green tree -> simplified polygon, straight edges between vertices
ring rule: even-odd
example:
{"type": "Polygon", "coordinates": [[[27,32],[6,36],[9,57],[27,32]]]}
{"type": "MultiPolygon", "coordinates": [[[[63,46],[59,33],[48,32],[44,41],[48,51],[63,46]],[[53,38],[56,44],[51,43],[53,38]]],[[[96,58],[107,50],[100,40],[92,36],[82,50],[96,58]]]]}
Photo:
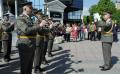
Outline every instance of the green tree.
{"type": "Polygon", "coordinates": [[[83,22],[86,26],[87,22],[87,16],[84,16],[83,18],[83,22]]]}
{"type": "Polygon", "coordinates": [[[95,13],[99,13],[101,16],[103,12],[108,11],[112,13],[112,19],[117,21],[117,22],[120,26],[120,10],[118,10],[115,8],[115,4],[111,1],[113,0],[100,0],[97,5],[90,6],[92,7],[89,9],[90,14],[93,15],[95,13]]]}
{"type": "Polygon", "coordinates": [[[113,13],[112,18],[113,20],[117,20],[117,22],[120,26],[120,10],[116,10],[116,11],[117,12],[113,13]]]}
{"type": "Polygon", "coordinates": [[[94,21],[93,16],[84,16],[83,19],[84,24],[87,25],[89,24],[87,23],[92,23],[94,21]]]}
{"type": "Polygon", "coordinates": [[[95,5],[91,6],[91,8],[89,10],[90,14],[93,15],[93,14],[98,12],[97,5],[95,5]]]}
{"type": "Polygon", "coordinates": [[[98,9],[98,13],[102,14],[104,11],[108,11],[112,13],[115,13],[116,11],[115,4],[110,0],[100,0],[98,3],[98,7],[97,5],[98,9]]]}
{"type": "Polygon", "coordinates": [[[92,7],[89,9],[89,12],[92,14],[98,12],[100,14],[101,14],[106,11],[108,11],[112,13],[115,13],[116,11],[115,4],[110,0],[100,0],[97,5],[90,6],[92,7]]]}

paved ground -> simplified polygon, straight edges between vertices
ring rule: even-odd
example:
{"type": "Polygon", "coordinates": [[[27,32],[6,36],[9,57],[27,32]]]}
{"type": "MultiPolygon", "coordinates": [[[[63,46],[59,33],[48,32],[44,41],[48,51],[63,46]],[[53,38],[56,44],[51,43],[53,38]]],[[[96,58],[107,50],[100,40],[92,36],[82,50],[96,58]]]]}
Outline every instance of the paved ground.
{"type": "MultiPolygon", "coordinates": [[[[47,56],[48,62],[49,60],[49,65],[43,65],[41,66],[47,70],[43,73],[45,74],[120,74],[120,42],[116,43],[113,43],[112,54],[112,60],[113,66],[111,70],[103,72],[104,71],[100,71],[99,66],[103,64],[102,51],[101,46],[101,42],[99,41],[83,41],[79,42],[77,42],[63,43],[58,45],[63,48],[62,50],[54,51],[53,53],[55,56],[51,58],[48,58],[47,56]]],[[[19,57],[17,49],[14,47],[13,46],[12,54],[13,55],[11,55],[14,60],[9,63],[5,64],[1,62],[0,63],[0,74],[19,74],[19,57]]]]}

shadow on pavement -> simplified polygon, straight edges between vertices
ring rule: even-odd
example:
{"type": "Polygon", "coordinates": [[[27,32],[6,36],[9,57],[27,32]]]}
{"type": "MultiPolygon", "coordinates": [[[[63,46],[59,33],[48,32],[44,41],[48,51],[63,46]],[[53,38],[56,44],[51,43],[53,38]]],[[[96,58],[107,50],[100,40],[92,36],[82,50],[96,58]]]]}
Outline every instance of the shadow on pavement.
{"type": "Polygon", "coordinates": [[[118,57],[114,56],[112,56],[112,67],[119,61],[118,57]]]}
{"type": "Polygon", "coordinates": [[[74,63],[75,64],[81,63],[82,61],[78,61],[77,63],[74,61],[71,60],[70,50],[62,50],[54,54],[56,56],[53,59],[49,60],[50,63],[51,63],[50,65],[45,67],[46,70],[47,70],[46,74],[68,74],[68,73],[72,73],[72,72],[77,73],[77,72],[82,72],[82,71],[85,71],[83,69],[81,69],[78,71],[73,68],[72,68],[72,65],[74,63]],[[57,57],[56,57],[57,56],[57,57]],[[51,62],[52,62],[52,63],[51,62]]]}
{"type": "Polygon", "coordinates": [[[0,67],[2,67],[0,70],[0,74],[18,74],[20,73],[16,73],[13,71],[19,70],[19,64],[20,66],[19,61],[20,60],[15,60],[17,61],[7,63],[5,64],[0,65],[0,67]]]}
{"type": "MultiPolygon", "coordinates": [[[[14,71],[18,71],[20,66],[20,63],[18,51],[15,47],[12,47],[13,51],[12,49],[11,56],[15,55],[13,54],[18,54],[18,56],[14,56],[14,59],[13,57],[11,61],[7,63],[8,62],[4,63],[6,62],[0,62],[1,63],[0,66],[0,74],[20,74],[14,71]]],[[[0,55],[2,55],[1,59],[3,56],[3,54],[0,55]]]]}

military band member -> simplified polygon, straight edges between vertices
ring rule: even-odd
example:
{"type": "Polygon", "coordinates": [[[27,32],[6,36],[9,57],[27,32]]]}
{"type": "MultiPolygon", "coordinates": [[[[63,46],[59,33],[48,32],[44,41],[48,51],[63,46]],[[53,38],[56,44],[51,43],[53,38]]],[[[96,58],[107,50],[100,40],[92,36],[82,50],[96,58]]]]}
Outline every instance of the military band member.
{"type": "MultiPolygon", "coordinates": [[[[37,33],[36,40],[36,48],[34,62],[34,68],[35,66],[34,72],[37,73],[43,73],[41,72],[45,70],[41,68],[42,59],[44,48],[44,39],[45,29],[41,30],[41,31],[37,33]]],[[[41,10],[38,10],[34,11],[35,16],[38,18],[36,22],[37,25],[42,24],[40,25],[44,25],[48,22],[43,22],[42,19],[43,21],[42,17],[43,15],[41,10]]]]}
{"type": "Polygon", "coordinates": [[[32,2],[24,2],[26,3],[22,3],[21,5],[23,9],[23,13],[17,18],[17,23],[16,25],[18,37],[17,43],[17,47],[19,51],[20,59],[21,69],[20,67],[21,71],[21,74],[31,74],[32,70],[32,68],[34,56],[35,51],[36,47],[36,33],[40,31],[41,29],[42,31],[42,26],[40,25],[33,25],[33,22],[31,21],[32,11],[32,2]]]}
{"type": "Polygon", "coordinates": [[[14,24],[9,21],[9,14],[4,14],[3,16],[2,29],[3,30],[2,35],[2,41],[4,53],[4,60],[5,62],[9,62],[11,59],[10,55],[11,53],[12,37],[12,32],[14,29],[14,24]]]}
{"type": "Polygon", "coordinates": [[[44,37],[44,46],[43,55],[42,60],[43,58],[42,63],[44,64],[48,64],[48,60],[47,62],[45,55],[46,56],[48,45],[49,35],[49,29],[48,16],[46,15],[43,16],[43,21],[46,21],[47,22],[45,26],[48,30],[48,31],[45,32],[44,37]]]}
{"type": "Polygon", "coordinates": [[[100,70],[105,71],[111,69],[111,63],[112,65],[111,60],[111,51],[113,39],[113,35],[112,30],[113,27],[111,19],[111,13],[109,12],[105,12],[103,17],[104,21],[100,22],[98,25],[102,27],[102,39],[101,37],[102,43],[102,49],[103,53],[104,65],[99,67],[102,69],[100,70]]]}
{"type": "Polygon", "coordinates": [[[2,19],[0,19],[0,53],[2,53],[2,38],[1,40],[2,36],[2,31],[3,33],[2,26],[2,19]]]}
{"type": "Polygon", "coordinates": [[[52,18],[48,20],[50,27],[49,25],[50,30],[49,34],[48,47],[48,57],[52,57],[53,56],[52,51],[54,41],[55,35],[55,34],[54,30],[55,32],[54,28],[54,24],[52,20],[52,18]]]}

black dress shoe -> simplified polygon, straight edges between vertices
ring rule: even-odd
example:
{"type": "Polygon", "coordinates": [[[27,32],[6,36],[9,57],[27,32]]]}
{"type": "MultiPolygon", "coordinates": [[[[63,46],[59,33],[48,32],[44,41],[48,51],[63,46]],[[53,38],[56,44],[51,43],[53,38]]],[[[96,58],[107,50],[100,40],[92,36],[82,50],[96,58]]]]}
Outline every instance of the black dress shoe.
{"type": "Polygon", "coordinates": [[[98,67],[100,68],[104,68],[106,66],[104,65],[100,66],[98,67]]]}
{"type": "Polygon", "coordinates": [[[40,71],[39,70],[39,69],[35,69],[34,72],[36,74],[44,74],[40,71]]]}
{"type": "Polygon", "coordinates": [[[9,62],[9,60],[8,59],[4,59],[4,62],[9,62]]]}
{"type": "Polygon", "coordinates": [[[3,53],[1,50],[0,53],[3,53]]]}
{"type": "Polygon", "coordinates": [[[36,70],[35,68],[34,73],[40,73],[41,74],[44,70],[45,72],[45,69],[39,68],[37,69],[36,70]]]}
{"type": "Polygon", "coordinates": [[[45,69],[41,68],[39,68],[39,72],[40,70],[41,72],[45,71],[45,69]]]}
{"type": "Polygon", "coordinates": [[[45,59],[47,58],[43,59],[42,64],[47,65],[49,65],[47,60],[45,59]]]}
{"type": "Polygon", "coordinates": [[[111,69],[111,67],[105,67],[100,70],[102,71],[106,71],[111,69]]]}
{"type": "Polygon", "coordinates": [[[53,57],[55,55],[51,54],[48,54],[48,57],[53,57]]]}
{"type": "Polygon", "coordinates": [[[42,62],[42,64],[46,65],[50,65],[47,63],[49,62],[45,60],[45,61],[42,62]]]}
{"type": "Polygon", "coordinates": [[[8,62],[14,59],[8,58],[10,59],[5,59],[6,62],[8,62]]]}

